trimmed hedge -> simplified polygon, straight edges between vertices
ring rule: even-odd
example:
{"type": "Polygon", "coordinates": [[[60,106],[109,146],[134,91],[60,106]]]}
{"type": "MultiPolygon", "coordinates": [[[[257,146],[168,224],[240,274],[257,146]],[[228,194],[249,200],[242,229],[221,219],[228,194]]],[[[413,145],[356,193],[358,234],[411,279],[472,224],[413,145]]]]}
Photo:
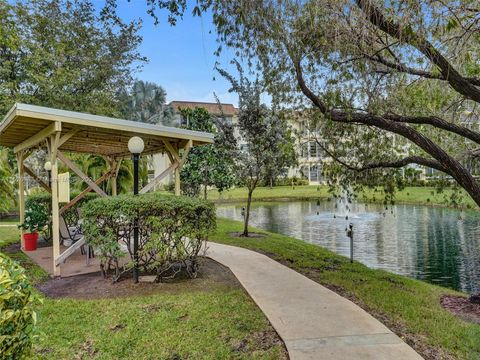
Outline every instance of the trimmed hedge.
{"type": "Polygon", "coordinates": [[[36,314],[33,306],[41,302],[35,293],[33,288],[28,281],[23,268],[13,261],[8,257],[0,252],[0,358],[12,360],[31,358],[31,351],[35,328],[36,318],[36,314]]]}
{"type": "Polygon", "coordinates": [[[135,196],[131,195],[123,195],[115,197],[99,198],[87,203],[82,207],[83,227],[86,242],[93,246],[101,261],[101,269],[104,276],[113,269],[112,281],[117,281],[121,276],[133,268],[133,236],[135,221],[138,218],[139,236],[139,264],[140,272],[146,274],[155,274],[157,281],[174,277],[181,272],[185,272],[191,277],[196,277],[198,266],[197,257],[209,234],[215,230],[216,224],[216,216],[214,204],[197,198],[179,197],[152,193],[135,196]]]}

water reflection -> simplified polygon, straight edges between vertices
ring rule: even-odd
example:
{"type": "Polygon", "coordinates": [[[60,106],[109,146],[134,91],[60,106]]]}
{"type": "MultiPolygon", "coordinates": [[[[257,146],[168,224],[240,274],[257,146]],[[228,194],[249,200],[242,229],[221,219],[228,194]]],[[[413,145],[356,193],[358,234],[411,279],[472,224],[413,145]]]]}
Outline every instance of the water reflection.
{"type": "MultiPolygon", "coordinates": [[[[256,205],[252,205],[251,225],[271,231],[295,237],[311,243],[317,244],[344,256],[349,256],[349,241],[344,230],[350,222],[354,225],[354,258],[372,268],[379,268],[444,286],[468,292],[480,291],[480,265],[478,256],[480,249],[480,212],[462,212],[452,209],[406,205],[397,205],[386,209],[382,206],[369,204],[352,204],[349,210],[333,202],[288,202],[256,205]]],[[[241,220],[241,205],[221,205],[217,211],[219,216],[241,220]]]]}

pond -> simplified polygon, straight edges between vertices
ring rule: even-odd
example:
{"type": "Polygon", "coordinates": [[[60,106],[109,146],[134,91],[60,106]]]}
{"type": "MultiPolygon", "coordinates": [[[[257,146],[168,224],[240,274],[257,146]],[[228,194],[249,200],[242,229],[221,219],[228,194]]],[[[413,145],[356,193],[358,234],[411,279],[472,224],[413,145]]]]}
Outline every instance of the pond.
{"type": "MultiPolygon", "coordinates": [[[[342,201],[308,202],[295,201],[291,202],[252,204],[251,226],[294,237],[326,248],[338,254],[350,257],[350,241],[344,229],[352,222],[354,233],[354,259],[372,268],[378,268],[470,293],[480,291],[480,212],[471,211],[465,212],[447,208],[409,205],[398,205],[387,207],[374,204],[346,204],[342,201]]],[[[217,215],[242,221],[242,204],[218,205],[217,215]]]]}

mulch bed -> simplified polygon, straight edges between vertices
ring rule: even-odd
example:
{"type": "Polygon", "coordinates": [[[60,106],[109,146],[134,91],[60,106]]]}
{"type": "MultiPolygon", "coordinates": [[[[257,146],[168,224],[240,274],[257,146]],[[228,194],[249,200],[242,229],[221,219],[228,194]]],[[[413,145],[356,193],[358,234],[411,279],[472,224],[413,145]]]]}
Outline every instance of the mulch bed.
{"type": "Polygon", "coordinates": [[[197,278],[193,279],[186,277],[181,277],[167,282],[157,283],[142,282],[135,284],[131,278],[127,276],[116,283],[112,283],[111,279],[104,279],[100,272],[63,278],[51,279],[37,286],[38,289],[48,297],[55,298],[96,299],[148,295],[158,293],[176,293],[188,291],[201,291],[219,287],[240,288],[242,287],[231,271],[226,267],[209,258],[203,257],[199,259],[200,266],[197,278]]]}
{"type": "Polygon", "coordinates": [[[472,322],[480,325],[480,304],[475,304],[470,302],[468,298],[459,296],[445,295],[440,300],[441,304],[444,308],[460,318],[465,321],[472,322]]]}

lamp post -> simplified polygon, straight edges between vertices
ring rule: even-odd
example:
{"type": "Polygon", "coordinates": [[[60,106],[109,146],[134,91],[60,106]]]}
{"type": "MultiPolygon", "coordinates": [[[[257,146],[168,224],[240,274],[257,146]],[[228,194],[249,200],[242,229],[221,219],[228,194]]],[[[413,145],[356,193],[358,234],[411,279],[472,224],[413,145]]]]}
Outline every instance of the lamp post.
{"type": "MultiPolygon", "coordinates": [[[[139,137],[135,136],[130,138],[128,142],[128,148],[132,155],[134,175],[134,195],[138,195],[139,169],[139,158],[141,153],[144,149],[144,141],[139,137]]],[[[133,278],[135,283],[138,283],[139,279],[138,256],[138,238],[139,234],[138,223],[138,218],[134,218],[134,246],[133,244],[134,259],[133,278]]]]}
{"type": "Polygon", "coordinates": [[[350,223],[348,228],[346,228],[347,236],[350,240],[350,262],[353,263],[353,233],[354,235],[353,229],[353,225],[354,224],[350,223]]]}

